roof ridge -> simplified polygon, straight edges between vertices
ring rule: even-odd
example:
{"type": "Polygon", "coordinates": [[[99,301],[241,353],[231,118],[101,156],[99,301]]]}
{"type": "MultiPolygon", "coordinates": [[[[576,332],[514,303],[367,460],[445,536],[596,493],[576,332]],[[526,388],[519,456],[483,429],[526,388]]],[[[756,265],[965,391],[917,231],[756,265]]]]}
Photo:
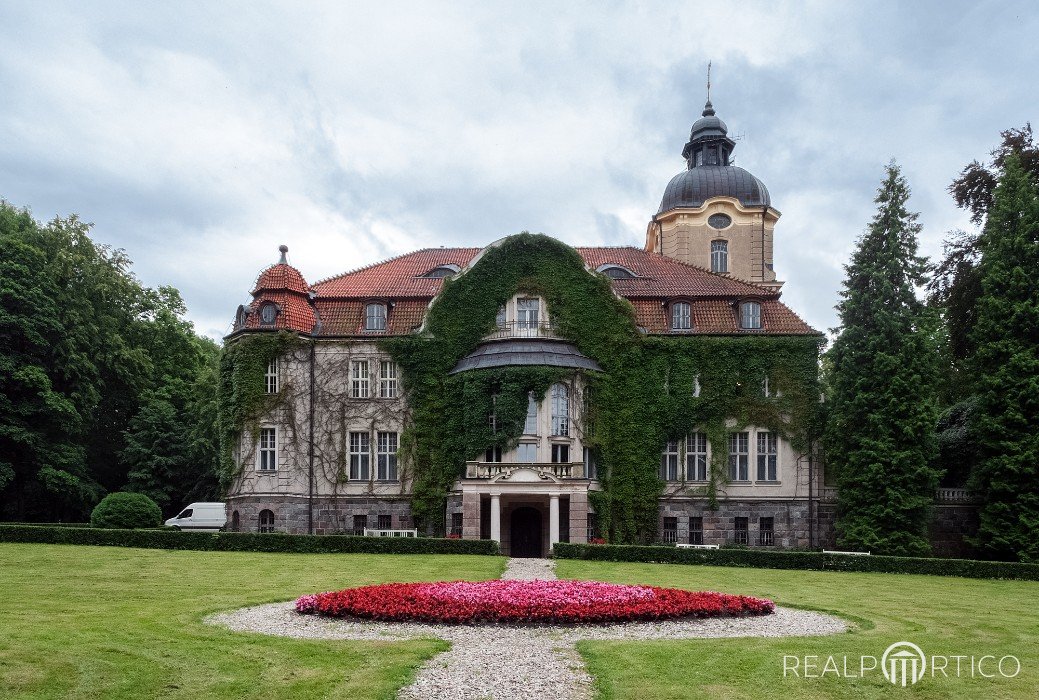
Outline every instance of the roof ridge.
{"type": "Polygon", "coordinates": [[[430,251],[451,250],[480,250],[480,248],[473,246],[452,246],[450,247],[426,247],[405,252],[372,263],[348,270],[344,272],[324,278],[313,283],[311,287],[322,284],[345,277],[376,267],[399,260],[406,257],[430,251]]]}

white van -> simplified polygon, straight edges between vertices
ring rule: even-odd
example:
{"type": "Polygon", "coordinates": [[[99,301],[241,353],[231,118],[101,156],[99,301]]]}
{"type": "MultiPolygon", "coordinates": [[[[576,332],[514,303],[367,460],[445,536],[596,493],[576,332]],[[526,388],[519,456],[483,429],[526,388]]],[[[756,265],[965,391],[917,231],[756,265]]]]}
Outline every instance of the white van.
{"type": "Polygon", "coordinates": [[[176,516],[165,521],[165,525],[175,527],[180,530],[190,531],[215,532],[221,530],[226,523],[226,517],[225,504],[221,502],[200,502],[190,504],[176,516]]]}

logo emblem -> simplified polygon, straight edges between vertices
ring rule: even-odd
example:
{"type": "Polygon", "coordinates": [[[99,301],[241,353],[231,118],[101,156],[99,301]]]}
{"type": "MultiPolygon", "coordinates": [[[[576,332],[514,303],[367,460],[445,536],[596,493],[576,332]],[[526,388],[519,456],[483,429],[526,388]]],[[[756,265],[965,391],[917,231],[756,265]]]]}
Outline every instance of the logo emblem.
{"type": "Polygon", "coordinates": [[[881,666],[884,676],[894,685],[900,685],[904,687],[915,684],[924,676],[927,664],[926,657],[920,647],[910,642],[902,641],[893,644],[886,649],[882,657],[881,666]]]}

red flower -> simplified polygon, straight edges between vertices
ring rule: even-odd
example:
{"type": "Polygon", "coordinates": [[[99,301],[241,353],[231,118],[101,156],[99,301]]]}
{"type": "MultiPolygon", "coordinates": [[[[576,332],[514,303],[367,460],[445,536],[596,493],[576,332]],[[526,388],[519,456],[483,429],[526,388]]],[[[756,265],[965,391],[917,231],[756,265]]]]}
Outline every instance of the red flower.
{"type": "Polygon", "coordinates": [[[298,612],[335,617],[355,617],[375,620],[450,623],[594,623],[696,617],[762,615],[774,612],[774,603],[770,600],[711,592],[694,592],[677,589],[646,586],[626,586],[590,581],[495,580],[482,582],[396,583],[361,587],[303,597],[297,604],[298,612]]]}

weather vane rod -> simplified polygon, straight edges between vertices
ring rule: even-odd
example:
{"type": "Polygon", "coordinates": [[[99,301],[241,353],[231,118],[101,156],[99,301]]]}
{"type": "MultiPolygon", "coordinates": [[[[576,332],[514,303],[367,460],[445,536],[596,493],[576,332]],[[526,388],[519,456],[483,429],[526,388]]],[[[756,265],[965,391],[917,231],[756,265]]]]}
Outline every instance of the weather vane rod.
{"type": "Polygon", "coordinates": [[[710,76],[712,63],[713,62],[709,61],[707,73],[707,101],[710,102],[710,91],[711,87],[710,76]]]}

